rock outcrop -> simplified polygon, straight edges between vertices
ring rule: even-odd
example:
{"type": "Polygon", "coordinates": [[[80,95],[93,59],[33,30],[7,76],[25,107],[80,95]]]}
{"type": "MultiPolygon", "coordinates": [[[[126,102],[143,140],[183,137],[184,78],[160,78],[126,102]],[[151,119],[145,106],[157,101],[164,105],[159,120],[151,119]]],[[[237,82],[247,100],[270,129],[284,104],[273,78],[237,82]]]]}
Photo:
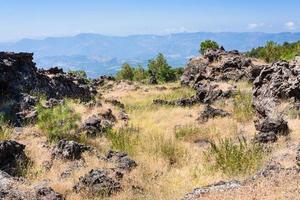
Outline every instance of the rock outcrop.
{"type": "Polygon", "coordinates": [[[28,163],[28,159],[24,151],[25,147],[26,146],[15,141],[9,140],[5,140],[0,142],[0,171],[3,171],[13,176],[17,176],[21,174],[20,173],[23,167],[27,167],[26,164],[28,163]]]}
{"type": "Polygon", "coordinates": [[[48,98],[61,98],[66,97],[78,99],[85,101],[89,101],[96,92],[93,88],[88,85],[85,79],[79,78],[63,72],[62,70],[56,67],[47,70],[37,69],[33,60],[33,53],[14,53],[0,52],[0,112],[3,112],[8,115],[12,116],[13,120],[16,125],[20,125],[24,119],[32,116],[28,109],[24,109],[24,104],[32,106],[33,98],[28,99],[28,94],[37,94],[39,93],[44,95],[48,98]],[[20,113],[17,116],[16,113],[20,113]]]}
{"type": "Polygon", "coordinates": [[[78,143],[74,141],[60,140],[56,146],[54,148],[52,152],[52,157],[55,158],[60,158],[70,160],[76,160],[80,159],[83,152],[89,150],[90,148],[78,143]]]}
{"type": "Polygon", "coordinates": [[[77,192],[87,192],[91,194],[103,196],[110,196],[115,193],[121,190],[122,189],[121,184],[116,176],[116,174],[113,174],[110,170],[104,169],[94,169],[84,176],[80,178],[79,182],[74,186],[74,190],[77,192]]]}
{"type": "Polygon", "coordinates": [[[113,162],[117,164],[117,168],[121,170],[130,171],[137,166],[136,162],[132,159],[125,153],[121,152],[118,152],[110,150],[107,154],[105,158],[106,158],[106,160],[113,162]]]}
{"type": "Polygon", "coordinates": [[[244,80],[253,81],[259,74],[262,67],[263,63],[255,59],[248,58],[242,54],[237,51],[226,51],[223,49],[219,49],[215,50],[209,50],[202,56],[196,57],[190,60],[185,68],[184,73],[181,79],[181,83],[184,85],[188,85],[193,86],[203,80],[219,81],[223,81],[234,80],[232,81],[244,80]]]}
{"type": "Polygon", "coordinates": [[[65,198],[60,194],[56,192],[51,188],[47,187],[41,187],[43,188],[38,188],[36,192],[36,199],[39,200],[64,200],[65,198]]]}
{"type": "Polygon", "coordinates": [[[207,119],[218,117],[225,117],[230,116],[230,113],[227,112],[221,109],[217,109],[212,107],[213,106],[207,105],[204,109],[200,114],[200,115],[197,120],[201,122],[206,122],[209,120],[207,119]]]}
{"type": "Polygon", "coordinates": [[[293,61],[289,63],[285,61],[279,61],[268,66],[264,67],[259,76],[255,79],[253,89],[253,103],[256,110],[258,120],[255,121],[255,126],[260,135],[257,135],[256,140],[261,141],[266,141],[269,137],[271,142],[276,141],[274,134],[277,136],[280,135],[287,135],[289,131],[287,121],[285,121],[281,113],[277,109],[280,99],[292,99],[296,102],[300,100],[300,66],[296,64],[298,63],[293,61]],[[263,138],[258,138],[261,136],[263,138]]]}
{"type": "Polygon", "coordinates": [[[116,121],[116,117],[112,114],[112,110],[110,109],[108,109],[108,110],[102,113],[100,113],[97,115],[93,115],[86,119],[82,126],[81,130],[86,134],[93,137],[97,135],[103,135],[108,129],[112,128],[116,121]]]}
{"type": "Polygon", "coordinates": [[[212,103],[217,100],[225,98],[228,98],[235,94],[236,92],[235,88],[231,86],[229,88],[229,84],[226,85],[226,87],[221,87],[220,84],[208,81],[203,81],[193,85],[196,90],[196,95],[193,96],[189,98],[184,98],[175,100],[167,101],[169,100],[156,99],[152,102],[156,105],[170,105],[175,106],[173,105],[180,106],[190,106],[194,105],[198,103],[203,103],[208,104],[212,103]]]}

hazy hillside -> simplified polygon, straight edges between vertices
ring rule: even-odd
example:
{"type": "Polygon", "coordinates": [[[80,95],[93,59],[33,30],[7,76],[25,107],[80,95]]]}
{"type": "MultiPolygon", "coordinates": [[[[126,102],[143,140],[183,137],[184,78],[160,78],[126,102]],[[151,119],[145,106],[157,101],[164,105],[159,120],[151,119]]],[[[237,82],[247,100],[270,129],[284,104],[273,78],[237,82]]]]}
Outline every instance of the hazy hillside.
{"type": "Polygon", "coordinates": [[[66,69],[85,69],[90,76],[97,76],[101,74],[111,74],[115,72],[123,62],[129,62],[133,64],[146,64],[148,59],[152,58],[159,52],[164,53],[168,59],[169,63],[173,66],[183,66],[190,57],[197,55],[200,42],[206,39],[212,39],[223,45],[227,49],[237,49],[241,51],[245,51],[263,44],[267,41],[272,40],[281,43],[286,41],[290,42],[300,40],[300,33],[276,33],[272,34],[266,33],[208,33],[200,32],[198,33],[181,33],[161,36],[151,35],[136,35],[123,37],[113,36],[107,36],[96,34],[80,34],[75,36],[69,37],[48,38],[40,40],[26,39],[21,40],[15,43],[0,43],[0,49],[4,51],[27,51],[35,53],[35,60],[40,67],[48,67],[56,65],[62,66],[66,69]]]}

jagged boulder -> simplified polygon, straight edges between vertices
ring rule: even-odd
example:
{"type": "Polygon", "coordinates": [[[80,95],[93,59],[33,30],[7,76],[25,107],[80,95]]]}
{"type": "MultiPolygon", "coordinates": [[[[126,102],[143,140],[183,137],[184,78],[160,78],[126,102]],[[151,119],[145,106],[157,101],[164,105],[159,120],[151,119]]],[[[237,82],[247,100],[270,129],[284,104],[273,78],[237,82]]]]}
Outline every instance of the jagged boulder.
{"type": "Polygon", "coordinates": [[[181,79],[181,84],[193,86],[203,80],[221,81],[225,81],[232,80],[236,81],[244,79],[245,80],[253,81],[259,73],[262,68],[261,66],[265,64],[257,59],[248,58],[242,54],[237,51],[226,51],[223,49],[218,49],[214,50],[209,50],[202,56],[196,57],[190,60],[185,68],[184,73],[181,79]]]}
{"type": "Polygon", "coordinates": [[[105,133],[108,129],[112,128],[116,121],[116,117],[113,114],[111,109],[109,109],[104,112],[97,115],[93,115],[86,119],[82,126],[81,130],[86,134],[93,137],[99,134],[101,135],[105,133]]]}
{"type": "Polygon", "coordinates": [[[269,142],[273,143],[277,141],[278,139],[277,135],[273,132],[261,132],[259,133],[255,136],[254,141],[258,143],[271,143],[269,142]]]}
{"type": "Polygon", "coordinates": [[[64,200],[65,198],[60,194],[56,192],[51,188],[47,187],[41,187],[43,188],[38,188],[36,192],[36,199],[39,200],[64,200]]]}
{"type": "Polygon", "coordinates": [[[102,76],[101,76],[97,78],[92,80],[92,85],[95,87],[103,86],[105,83],[105,82],[110,81],[115,81],[115,78],[113,76],[109,76],[106,75],[102,76]]]}
{"type": "Polygon", "coordinates": [[[284,61],[280,61],[272,64],[272,65],[264,67],[259,76],[255,79],[254,84],[254,90],[253,94],[256,98],[261,96],[266,97],[278,99],[288,99],[293,98],[296,100],[300,100],[300,66],[284,61]]]}
{"type": "Polygon", "coordinates": [[[216,83],[212,83],[208,81],[209,82],[200,82],[194,85],[194,87],[196,90],[196,95],[193,96],[189,98],[183,98],[175,100],[167,101],[169,100],[157,99],[153,100],[153,104],[158,105],[186,106],[190,106],[194,105],[198,103],[203,103],[208,104],[212,103],[217,100],[224,98],[228,98],[236,93],[236,89],[232,87],[220,88],[220,85],[216,83]]]}
{"type": "Polygon", "coordinates": [[[14,176],[18,176],[20,173],[23,167],[27,167],[28,159],[24,151],[25,147],[26,146],[15,141],[9,140],[3,140],[5,141],[0,141],[0,170],[14,176]]]}
{"type": "Polygon", "coordinates": [[[256,121],[255,124],[256,130],[260,132],[261,133],[267,133],[272,132],[276,134],[277,135],[287,135],[289,132],[289,130],[287,122],[279,115],[275,115],[275,116],[263,118],[261,119],[256,121]]]}
{"type": "Polygon", "coordinates": [[[107,153],[105,158],[109,161],[113,162],[117,164],[117,168],[123,170],[130,171],[137,166],[136,162],[128,156],[128,154],[122,152],[118,152],[111,150],[107,153]]]}
{"type": "Polygon", "coordinates": [[[209,120],[207,119],[218,117],[225,117],[230,116],[230,113],[225,111],[221,109],[217,109],[212,107],[213,106],[207,105],[204,109],[200,114],[199,118],[197,120],[202,122],[206,122],[209,120]]]}
{"type": "Polygon", "coordinates": [[[225,191],[234,189],[238,188],[242,186],[242,182],[235,180],[231,181],[229,181],[227,182],[223,181],[203,187],[194,189],[194,191],[190,193],[186,194],[182,200],[193,200],[201,198],[201,196],[206,195],[204,194],[211,193],[221,191],[225,191]]]}
{"type": "Polygon", "coordinates": [[[297,150],[296,159],[297,165],[300,166],[300,145],[299,145],[297,150]]]}
{"type": "Polygon", "coordinates": [[[0,199],[3,200],[36,200],[36,198],[33,192],[30,190],[23,188],[21,189],[17,187],[17,186],[19,182],[18,178],[13,177],[8,174],[7,173],[0,170],[0,199]]]}
{"type": "Polygon", "coordinates": [[[124,111],[126,110],[121,110],[118,115],[118,119],[121,120],[125,121],[125,122],[129,121],[129,115],[124,111]]]}
{"type": "Polygon", "coordinates": [[[63,72],[60,68],[52,68],[47,70],[37,69],[33,60],[33,53],[14,53],[0,52],[0,111],[11,116],[15,125],[21,125],[22,119],[32,118],[35,116],[30,112],[30,107],[34,106],[35,102],[33,100],[28,94],[38,93],[42,93],[48,98],[61,98],[65,97],[79,99],[83,101],[90,101],[95,93],[95,90],[87,84],[87,82],[79,78],[63,72]],[[20,113],[17,116],[16,113],[20,113]]]}
{"type": "Polygon", "coordinates": [[[56,106],[61,105],[65,102],[63,100],[59,100],[54,98],[50,98],[49,100],[45,101],[43,105],[42,104],[43,108],[50,109],[56,106]]]}
{"type": "Polygon", "coordinates": [[[121,184],[110,170],[104,169],[94,169],[84,176],[80,178],[79,182],[74,186],[74,190],[77,192],[87,192],[90,194],[105,196],[110,196],[115,193],[121,190],[122,189],[121,184]]]}
{"type": "Polygon", "coordinates": [[[76,160],[80,159],[83,152],[89,150],[90,148],[78,143],[74,141],[60,140],[56,146],[54,148],[52,152],[52,157],[55,158],[59,158],[71,160],[76,160]]]}
{"type": "Polygon", "coordinates": [[[259,76],[255,79],[253,89],[253,104],[256,110],[258,120],[255,121],[255,126],[258,131],[264,135],[260,136],[256,136],[263,138],[258,141],[265,141],[265,139],[271,137],[270,141],[275,141],[273,134],[280,135],[287,135],[289,132],[287,121],[285,121],[278,110],[279,99],[294,99],[294,101],[300,101],[300,68],[299,63],[294,61],[288,62],[284,61],[280,61],[264,67],[259,76]]]}

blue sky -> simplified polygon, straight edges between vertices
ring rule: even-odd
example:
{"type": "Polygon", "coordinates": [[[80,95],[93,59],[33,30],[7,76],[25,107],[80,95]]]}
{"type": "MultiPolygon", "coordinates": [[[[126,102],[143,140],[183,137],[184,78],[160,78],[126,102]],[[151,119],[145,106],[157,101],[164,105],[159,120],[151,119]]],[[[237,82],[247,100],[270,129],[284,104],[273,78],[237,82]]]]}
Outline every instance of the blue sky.
{"type": "Polygon", "coordinates": [[[167,34],[177,32],[194,32],[198,31],[215,32],[224,32],[228,31],[241,32],[257,31],[262,32],[300,32],[300,0],[0,0],[0,41],[8,41],[15,40],[26,37],[29,38],[37,38],[51,36],[66,36],[89,32],[110,35],[153,34],[167,34]]]}

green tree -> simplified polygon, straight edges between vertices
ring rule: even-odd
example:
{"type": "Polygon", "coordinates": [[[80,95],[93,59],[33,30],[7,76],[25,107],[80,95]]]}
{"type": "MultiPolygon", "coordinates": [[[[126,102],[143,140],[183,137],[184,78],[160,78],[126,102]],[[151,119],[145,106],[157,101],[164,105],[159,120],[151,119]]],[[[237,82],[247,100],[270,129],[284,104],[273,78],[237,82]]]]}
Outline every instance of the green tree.
{"type": "Polygon", "coordinates": [[[218,43],[212,40],[206,40],[202,42],[201,42],[200,46],[200,50],[199,51],[202,55],[204,54],[206,50],[211,49],[218,49],[219,47],[218,43]]]}
{"type": "Polygon", "coordinates": [[[121,70],[118,73],[117,71],[116,78],[119,80],[128,80],[132,81],[134,78],[134,70],[128,63],[124,63],[122,66],[121,70]]]}
{"type": "Polygon", "coordinates": [[[134,70],[134,76],[133,80],[136,81],[140,82],[146,79],[147,79],[148,75],[145,69],[140,65],[138,65],[134,70]]]}
{"type": "Polygon", "coordinates": [[[276,61],[280,59],[280,49],[278,45],[274,42],[272,41],[268,41],[266,45],[265,60],[268,62],[272,62],[276,61]]]}
{"type": "Polygon", "coordinates": [[[156,79],[161,82],[167,82],[174,81],[176,78],[174,71],[172,70],[163,54],[161,53],[159,53],[155,59],[149,60],[148,65],[148,70],[150,75],[155,76],[156,79]]]}
{"type": "Polygon", "coordinates": [[[295,56],[300,55],[300,41],[292,43],[285,42],[281,45],[278,44],[272,41],[268,41],[265,46],[254,48],[249,52],[247,52],[247,56],[252,57],[263,59],[267,62],[274,62],[280,60],[291,60],[295,58],[295,56]]]}

